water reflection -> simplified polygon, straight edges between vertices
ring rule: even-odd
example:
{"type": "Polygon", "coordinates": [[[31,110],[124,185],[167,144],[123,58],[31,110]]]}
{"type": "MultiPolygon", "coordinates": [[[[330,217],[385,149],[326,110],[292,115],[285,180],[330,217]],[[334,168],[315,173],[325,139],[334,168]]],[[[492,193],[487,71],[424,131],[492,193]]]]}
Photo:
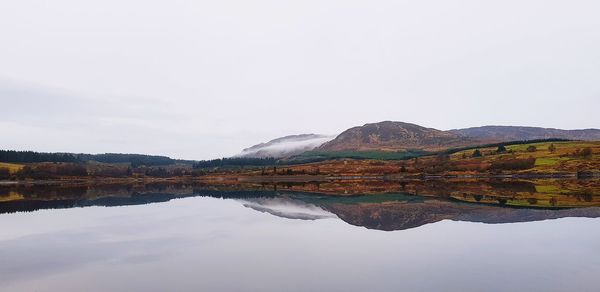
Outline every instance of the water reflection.
{"type": "Polygon", "coordinates": [[[0,213],[93,206],[114,206],[139,205],[169,201],[173,199],[197,196],[232,199],[253,210],[291,219],[313,220],[336,217],[352,225],[388,231],[409,229],[447,219],[451,220],[488,223],[505,223],[535,221],[568,217],[600,217],[600,196],[591,194],[597,182],[593,181],[580,182],[576,191],[555,193],[541,193],[538,185],[527,181],[491,182],[472,181],[462,182],[434,181],[399,182],[368,181],[362,182],[303,183],[244,185],[164,184],[129,185],[68,185],[42,186],[38,185],[22,186],[3,186],[0,198],[0,213]],[[369,194],[356,195],[356,191],[369,194]]]}
{"type": "MultiPolygon", "coordinates": [[[[582,208],[558,208],[541,204],[517,207],[511,204],[509,192],[519,201],[526,196],[537,196],[541,202],[545,195],[524,186],[486,192],[477,189],[478,201],[472,198],[471,191],[465,191],[467,199],[453,194],[449,185],[439,194],[428,193],[429,187],[407,183],[401,192],[376,184],[352,186],[339,184],[305,185],[210,186],[204,185],[157,185],[61,187],[12,187],[0,197],[0,291],[462,291],[596,291],[600,263],[598,255],[600,219],[578,218],[537,221],[565,217],[600,217],[599,207],[591,206],[596,200],[581,200],[582,208]],[[346,195],[346,191],[331,193],[332,189],[341,188],[376,189],[368,195],[346,195]],[[481,224],[472,222],[496,223],[529,222],[525,224],[481,224]],[[497,199],[503,193],[507,201],[501,205],[497,199]],[[308,191],[319,187],[322,192],[308,191]],[[110,206],[77,208],[83,206],[110,206]]],[[[575,196],[551,194],[558,199],[558,204],[577,202],[575,196]]]]}
{"type": "Polygon", "coordinates": [[[328,218],[334,218],[335,215],[316,205],[308,203],[299,199],[295,199],[293,195],[280,194],[279,196],[273,197],[263,197],[249,198],[240,200],[244,207],[250,208],[260,212],[268,213],[282,218],[306,220],[314,220],[328,218]]]}

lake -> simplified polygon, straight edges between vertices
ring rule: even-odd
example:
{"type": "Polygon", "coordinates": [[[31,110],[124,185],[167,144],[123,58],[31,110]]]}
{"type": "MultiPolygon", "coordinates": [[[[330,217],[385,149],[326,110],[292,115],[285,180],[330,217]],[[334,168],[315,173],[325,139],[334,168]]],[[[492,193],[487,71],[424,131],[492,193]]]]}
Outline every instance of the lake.
{"type": "Polygon", "coordinates": [[[83,193],[44,187],[15,200],[16,192],[4,193],[0,205],[0,290],[5,291],[598,291],[597,276],[600,272],[600,207],[568,208],[533,208],[457,200],[451,197],[420,196],[405,192],[344,196],[334,196],[325,193],[282,190],[228,190],[209,188],[163,187],[146,192],[108,188],[98,192],[87,187],[83,193]]]}

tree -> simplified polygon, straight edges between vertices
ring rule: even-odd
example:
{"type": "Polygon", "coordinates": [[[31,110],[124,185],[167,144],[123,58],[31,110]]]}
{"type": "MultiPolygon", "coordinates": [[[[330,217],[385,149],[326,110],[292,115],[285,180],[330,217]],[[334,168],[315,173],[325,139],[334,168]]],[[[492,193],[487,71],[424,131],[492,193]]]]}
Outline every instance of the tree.
{"type": "Polygon", "coordinates": [[[528,152],[533,152],[537,151],[537,148],[535,146],[531,145],[527,147],[526,150],[528,152]]]}
{"type": "Polygon", "coordinates": [[[4,167],[0,167],[0,179],[8,179],[10,176],[10,171],[9,169],[4,167]]]}
{"type": "Polygon", "coordinates": [[[450,158],[451,157],[447,154],[445,153],[441,153],[436,156],[437,161],[441,162],[445,162],[449,160],[450,158]]]}
{"type": "Polygon", "coordinates": [[[495,170],[523,170],[533,168],[535,164],[536,159],[532,157],[524,159],[514,158],[516,159],[499,159],[491,162],[490,169],[495,170]]]}
{"type": "Polygon", "coordinates": [[[478,149],[477,149],[473,152],[472,157],[481,157],[482,155],[481,151],[478,149]]]}
{"type": "Polygon", "coordinates": [[[591,148],[589,147],[585,147],[587,148],[582,149],[579,153],[580,156],[586,158],[588,158],[592,156],[592,152],[593,153],[591,148]]]}
{"type": "Polygon", "coordinates": [[[498,147],[496,152],[498,153],[502,153],[506,152],[506,149],[504,145],[502,144],[501,143],[498,147]]]}
{"type": "Polygon", "coordinates": [[[556,150],[556,148],[554,144],[553,143],[549,145],[548,150],[552,153],[554,153],[556,150]]]}

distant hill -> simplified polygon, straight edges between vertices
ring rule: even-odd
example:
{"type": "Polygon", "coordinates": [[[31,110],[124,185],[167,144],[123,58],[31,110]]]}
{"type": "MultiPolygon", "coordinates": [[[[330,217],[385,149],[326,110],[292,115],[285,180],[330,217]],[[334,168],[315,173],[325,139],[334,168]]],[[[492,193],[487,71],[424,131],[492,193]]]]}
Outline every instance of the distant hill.
{"type": "Polygon", "coordinates": [[[433,151],[451,148],[475,146],[491,143],[548,139],[558,139],[600,141],[600,129],[565,130],[549,128],[504,126],[487,126],[445,131],[424,127],[410,123],[390,121],[376,123],[371,123],[348,129],[332,140],[319,147],[315,151],[333,152],[348,151],[389,151],[418,150],[433,151]]]}
{"type": "Polygon", "coordinates": [[[324,144],[316,150],[321,151],[394,151],[414,149],[427,150],[435,150],[466,146],[473,143],[470,138],[463,137],[455,133],[424,127],[409,123],[389,121],[366,124],[362,126],[351,128],[343,132],[334,139],[324,144]]]}
{"type": "Polygon", "coordinates": [[[26,163],[49,162],[61,162],[80,163],[92,161],[104,163],[129,163],[133,166],[145,165],[150,166],[169,165],[178,163],[185,164],[192,164],[197,161],[174,159],[164,156],[137,154],[126,154],[116,153],[94,154],[58,153],[51,153],[28,151],[0,150],[0,162],[26,163]]]}
{"type": "Polygon", "coordinates": [[[249,158],[268,158],[266,157],[281,158],[297,155],[312,150],[335,137],[317,134],[302,134],[300,135],[291,135],[275,139],[265,143],[261,143],[245,149],[239,154],[234,157],[249,158]]]}
{"type": "Polygon", "coordinates": [[[600,129],[594,129],[566,130],[552,128],[530,127],[508,126],[484,126],[461,129],[456,129],[448,131],[462,137],[485,141],[488,142],[500,142],[525,140],[546,139],[553,138],[575,140],[600,141],[600,129]]]}

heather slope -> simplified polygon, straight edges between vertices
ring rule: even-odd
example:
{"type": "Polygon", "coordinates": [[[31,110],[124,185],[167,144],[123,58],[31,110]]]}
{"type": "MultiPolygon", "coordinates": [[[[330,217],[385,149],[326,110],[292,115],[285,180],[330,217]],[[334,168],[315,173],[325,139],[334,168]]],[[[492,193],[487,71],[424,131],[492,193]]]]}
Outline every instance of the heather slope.
{"type": "Polygon", "coordinates": [[[414,149],[427,150],[435,150],[468,145],[472,143],[471,139],[462,137],[457,134],[449,132],[421,126],[409,123],[389,121],[367,124],[349,129],[338,135],[335,139],[324,144],[316,150],[323,151],[367,151],[371,150],[384,151],[398,151],[414,149]]]}
{"type": "Polygon", "coordinates": [[[531,127],[509,126],[483,126],[461,129],[456,129],[448,131],[463,137],[481,140],[489,142],[500,142],[524,140],[547,139],[553,138],[575,140],[600,141],[600,129],[588,129],[566,130],[551,128],[531,127]]]}

